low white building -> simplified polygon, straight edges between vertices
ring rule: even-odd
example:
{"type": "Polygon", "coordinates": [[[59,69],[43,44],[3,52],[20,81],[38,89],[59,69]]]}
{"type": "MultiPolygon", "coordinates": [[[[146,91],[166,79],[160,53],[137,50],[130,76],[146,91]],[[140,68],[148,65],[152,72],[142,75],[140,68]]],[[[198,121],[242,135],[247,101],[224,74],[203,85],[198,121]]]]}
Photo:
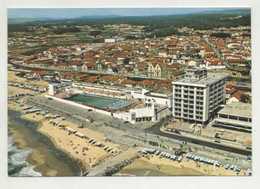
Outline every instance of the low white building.
{"type": "Polygon", "coordinates": [[[225,65],[214,65],[210,64],[207,62],[204,64],[200,64],[200,68],[206,68],[208,70],[221,69],[225,69],[226,68],[225,65]]]}
{"type": "Polygon", "coordinates": [[[147,106],[143,108],[139,108],[133,109],[130,110],[131,120],[132,123],[147,121],[148,121],[156,122],[157,121],[156,116],[156,112],[155,105],[153,104],[150,105],[152,106],[147,106]]]}
{"type": "Polygon", "coordinates": [[[163,106],[167,106],[169,108],[173,107],[172,106],[171,99],[171,95],[164,94],[160,93],[155,93],[147,91],[149,90],[143,89],[139,91],[131,91],[131,96],[132,98],[142,100],[146,102],[154,102],[152,103],[157,104],[163,106]]]}
{"type": "Polygon", "coordinates": [[[49,83],[48,88],[48,94],[52,96],[53,96],[58,93],[62,91],[65,91],[66,88],[70,86],[70,83],[64,82],[66,83],[49,83]]]}
{"type": "Polygon", "coordinates": [[[48,94],[53,96],[54,95],[57,93],[58,85],[57,83],[50,83],[48,87],[48,94]]]}
{"type": "Polygon", "coordinates": [[[154,93],[150,92],[148,93],[146,93],[145,96],[145,101],[149,102],[151,101],[156,104],[170,108],[172,107],[172,98],[171,100],[172,96],[170,95],[158,93],[154,93]]]}
{"type": "Polygon", "coordinates": [[[129,112],[118,112],[113,114],[113,117],[127,121],[133,124],[144,122],[156,122],[160,120],[162,118],[167,116],[171,114],[171,113],[167,107],[165,105],[164,107],[156,105],[152,103],[148,104],[145,105],[147,106],[140,108],[138,108],[130,109],[129,112]]]}
{"type": "Polygon", "coordinates": [[[106,43],[115,43],[116,41],[116,39],[114,38],[108,38],[103,41],[106,43]]]}
{"type": "Polygon", "coordinates": [[[252,117],[251,104],[244,103],[238,102],[234,102],[224,106],[224,108],[218,112],[217,118],[214,121],[214,122],[213,126],[222,128],[227,129],[250,133],[252,130],[252,117]]]}

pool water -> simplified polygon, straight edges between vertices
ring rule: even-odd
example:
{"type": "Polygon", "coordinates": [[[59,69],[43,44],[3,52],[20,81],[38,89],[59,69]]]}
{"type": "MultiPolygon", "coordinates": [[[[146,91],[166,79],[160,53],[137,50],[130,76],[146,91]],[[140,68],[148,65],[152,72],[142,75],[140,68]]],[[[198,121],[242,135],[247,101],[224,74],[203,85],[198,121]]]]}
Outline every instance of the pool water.
{"type": "Polygon", "coordinates": [[[101,109],[106,109],[108,108],[114,110],[122,108],[129,105],[129,102],[125,100],[115,98],[99,96],[86,94],[77,94],[66,99],[68,100],[93,107],[95,107],[101,109]]]}

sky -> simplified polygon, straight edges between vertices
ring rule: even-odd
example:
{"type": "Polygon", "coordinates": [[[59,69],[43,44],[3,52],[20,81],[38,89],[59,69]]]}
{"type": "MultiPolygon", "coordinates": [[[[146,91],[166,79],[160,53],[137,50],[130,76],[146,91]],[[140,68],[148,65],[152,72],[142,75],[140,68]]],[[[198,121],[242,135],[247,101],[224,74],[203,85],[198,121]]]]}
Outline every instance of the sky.
{"type": "Polygon", "coordinates": [[[51,8],[41,9],[37,8],[33,8],[27,9],[21,8],[19,9],[8,9],[8,18],[50,18],[59,19],[66,18],[89,17],[94,17],[117,16],[143,16],[166,15],[174,15],[187,14],[204,12],[213,11],[219,11],[226,10],[223,8],[89,8],[81,9],[77,8],[71,9],[60,8],[60,9],[55,8],[49,9],[51,8]]]}

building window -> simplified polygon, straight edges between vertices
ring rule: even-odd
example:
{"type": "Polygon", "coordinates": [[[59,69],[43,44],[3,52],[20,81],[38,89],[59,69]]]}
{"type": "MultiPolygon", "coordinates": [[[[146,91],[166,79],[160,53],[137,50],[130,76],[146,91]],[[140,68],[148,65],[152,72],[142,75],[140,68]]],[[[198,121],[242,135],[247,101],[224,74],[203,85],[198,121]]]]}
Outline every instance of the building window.
{"type": "Polygon", "coordinates": [[[237,120],[238,117],[236,116],[231,115],[230,114],[229,119],[237,120]]]}
{"type": "Polygon", "coordinates": [[[249,122],[249,118],[241,117],[239,117],[239,120],[242,121],[249,122]]]}
{"type": "Polygon", "coordinates": [[[228,118],[228,116],[224,114],[219,114],[219,117],[222,118],[228,118]]]}
{"type": "Polygon", "coordinates": [[[203,97],[199,97],[198,95],[197,100],[203,101],[203,97]]]}
{"type": "Polygon", "coordinates": [[[202,115],[204,113],[197,111],[196,112],[197,115],[202,115]]]}
{"type": "Polygon", "coordinates": [[[181,104],[179,103],[175,103],[175,106],[179,106],[180,108],[181,104]]]}

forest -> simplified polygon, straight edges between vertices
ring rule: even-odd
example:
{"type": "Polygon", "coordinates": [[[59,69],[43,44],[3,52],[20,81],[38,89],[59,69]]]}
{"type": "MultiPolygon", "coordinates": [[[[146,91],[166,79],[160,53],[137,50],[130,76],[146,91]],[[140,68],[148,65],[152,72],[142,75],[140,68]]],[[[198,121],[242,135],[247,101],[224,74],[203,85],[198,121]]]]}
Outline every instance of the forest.
{"type": "Polygon", "coordinates": [[[179,34],[176,28],[187,27],[198,29],[210,29],[218,27],[226,27],[247,26],[251,26],[251,19],[250,10],[248,13],[247,11],[242,13],[240,12],[228,13],[230,12],[204,13],[181,15],[155,16],[142,16],[120,17],[107,17],[95,18],[83,17],[71,19],[51,20],[39,21],[35,21],[23,23],[16,23],[18,24],[9,23],[8,28],[9,32],[17,32],[22,31],[26,32],[30,31],[33,26],[49,27],[54,26],[57,28],[53,32],[57,34],[60,34],[68,32],[81,32],[76,26],[89,25],[102,30],[103,25],[110,24],[120,24],[141,25],[145,26],[145,32],[152,36],[163,37],[172,34],[179,34]],[[70,27],[62,27],[65,25],[70,27]],[[240,16],[239,18],[231,19],[240,16]]]}

